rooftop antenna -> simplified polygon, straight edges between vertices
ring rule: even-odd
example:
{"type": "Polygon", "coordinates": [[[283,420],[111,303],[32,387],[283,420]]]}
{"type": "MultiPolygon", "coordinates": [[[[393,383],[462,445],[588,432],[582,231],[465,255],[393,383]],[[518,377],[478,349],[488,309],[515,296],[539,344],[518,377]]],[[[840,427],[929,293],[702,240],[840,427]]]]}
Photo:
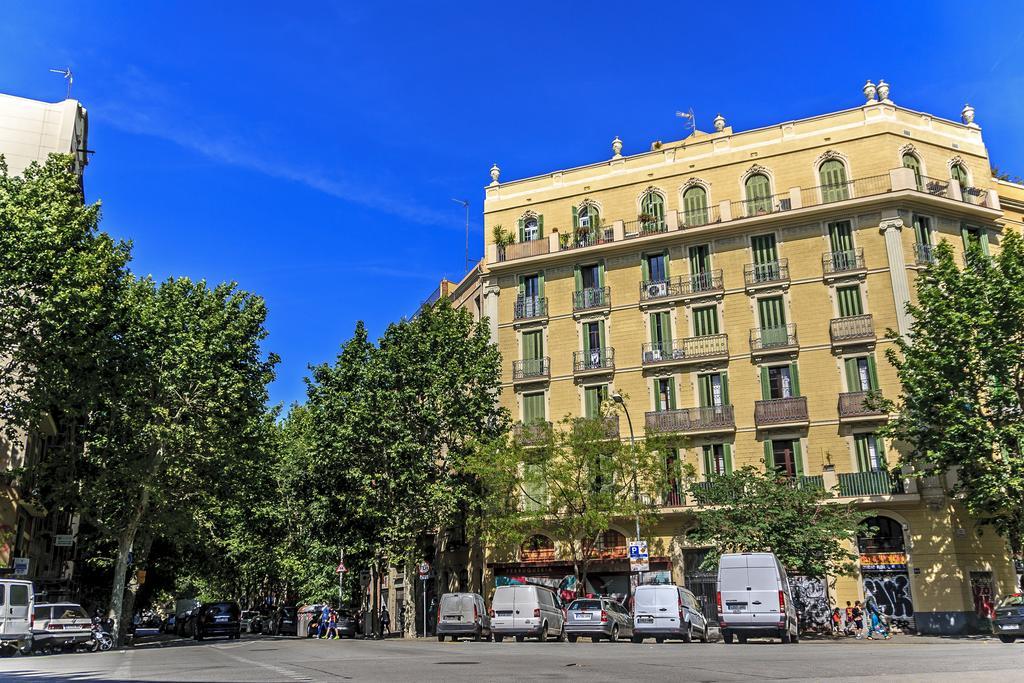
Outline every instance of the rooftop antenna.
{"type": "Polygon", "coordinates": [[[676,111],[675,116],[679,118],[688,119],[688,124],[691,130],[691,134],[697,131],[696,130],[695,115],[692,108],[685,112],[681,111],[676,111]]]}
{"type": "Polygon", "coordinates": [[[469,273],[469,211],[470,203],[468,200],[452,198],[452,201],[461,205],[465,208],[466,214],[465,226],[466,230],[465,263],[466,261],[465,272],[469,273]]]}
{"type": "Polygon", "coordinates": [[[66,99],[71,99],[71,91],[73,80],[73,75],[70,66],[62,70],[60,69],[49,69],[50,72],[62,75],[67,83],[67,92],[66,99]]]}

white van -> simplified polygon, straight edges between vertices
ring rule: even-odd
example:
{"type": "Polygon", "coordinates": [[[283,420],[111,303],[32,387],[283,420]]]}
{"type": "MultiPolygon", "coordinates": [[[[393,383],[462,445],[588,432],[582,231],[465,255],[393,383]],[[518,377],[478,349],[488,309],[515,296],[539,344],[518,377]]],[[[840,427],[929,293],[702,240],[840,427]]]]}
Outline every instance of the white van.
{"type": "Polygon", "coordinates": [[[783,643],[799,642],[798,618],[786,573],[774,553],[749,553],[725,554],[720,557],[718,576],[717,599],[721,633],[725,643],[731,644],[735,638],[741,643],[745,643],[748,637],[779,637],[783,643]]]}
{"type": "Polygon", "coordinates": [[[0,580],[0,646],[5,649],[14,648],[21,650],[26,650],[30,647],[32,638],[31,629],[35,603],[34,596],[34,587],[31,581],[5,578],[0,580]]]}
{"type": "Polygon", "coordinates": [[[519,643],[527,636],[536,636],[540,642],[546,641],[549,636],[554,635],[562,642],[565,638],[565,615],[558,598],[552,590],[541,586],[530,585],[497,586],[492,600],[491,615],[491,631],[496,642],[501,642],[505,636],[514,636],[519,643]]]}
{"type": "Polygon", "coordinates": [[[646,637],[654,637],[657,643],[661,643],[668,639],[681,639],[685,642],[691,642],[695,637],[702,642],[708,641],[707,623],[698,600],[690,591],[672,584],[666,585],[642,585],[637,587],[634,593],[634,633],[631,642],[640,643],[646,637]]]}

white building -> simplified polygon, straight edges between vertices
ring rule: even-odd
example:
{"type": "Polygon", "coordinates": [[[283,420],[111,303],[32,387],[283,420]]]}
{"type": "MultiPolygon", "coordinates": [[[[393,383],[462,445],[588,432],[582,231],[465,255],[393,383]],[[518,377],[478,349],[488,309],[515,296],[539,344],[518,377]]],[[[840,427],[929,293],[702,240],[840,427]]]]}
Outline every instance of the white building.
{"type": "Polygon", "coordinates": [[[76,171],[81,175],[88,161],[87,152],[88,119],[86,110],[77,100],[69,99],[60,102],[50,103],[0,93],[0,155],[4,156],[10,175],[20,175],[32,161],[44,162],[50,153],[69,153],[75,156],[76,171]]]}

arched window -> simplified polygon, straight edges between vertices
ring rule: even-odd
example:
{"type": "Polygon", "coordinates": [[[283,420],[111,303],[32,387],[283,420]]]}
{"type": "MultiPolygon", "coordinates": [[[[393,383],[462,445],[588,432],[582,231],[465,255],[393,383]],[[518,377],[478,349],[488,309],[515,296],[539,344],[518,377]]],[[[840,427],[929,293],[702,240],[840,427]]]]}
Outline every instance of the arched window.
{"type": "Polygon", "coordinates": [[[665,213],[664,200],[661,194],[653,189],[648,189],[645,193],[641,200],[640,233],[659,232],[663,230],[665,225],[664,220],[665,213]]]}
{"type": "Polygon", "coordinates": [[[600,225],[600,217],[598,207],[591,203],[587,202],[577,207],[573,207],[574,226],[581,229],[597,229],[600,225]]]}
{"type": "Polygon", "coordinates": [[[954,163],[951,167],[951,178],[957,182],[960,187],[962,197],[965,190],[967,190],[969,186],[968,174],[966,168],[960,163],[954,163]]]}
{"type": "Polygon", "coordinates": [[[610,529],[604,532],[598,536],[593,546],[593,552],[596,556],[605,558],[624,557],[627,555],[627,541],[625,535],[618,531],[610,529]]]}
{"type": "Polygon", "coordinates": [[[542,225],[542,218],[538,216],[528,216],[520,221],[520,242],[534,241],[543,238],[542,225]]]}
{"type": "Polygon", "coordinates": [[[526,539],[521,546],[520,553],[520,559],[523,561],[554,560],[554,542],[548,537],[541,534],[535,534],[526,539]]]}
{"type": "Polygon", "coordinates": [[[683,195],[684,217],[684,227],[691,227],[703,225],[709,223],[707,194],[705,189],[697,184],[687,189],[683,195]]]}
{"type": "Polygon", "coordinates": [[[908,168],[913,170],[915,178],[915,184],[918,190],[922,190],[921,169],[920,162],[916,155],[909,152],[903,154],[902,159],[903,167],[908,168]]]}
{"type": "Polygon", "coordinates": [[[819,175],[823,202],[827,203],[849,199],[849,185],[844,164],[837,159],[829,159],[822,163],[819,169],[819,175]]]}
{"type": "Polygon", "coordinates": [[[873,533],[858,535],[858,548],[860,553],[900,553],[905,552],[905,544],[902,524],[892,518],[884,516],[873,516],[863,521],[870,528],[874,529],[873,533]]]}
{"type": "Polygon", "coordinates": [[[772,204],[769,180],[767,176],[761,173],[754,173],[748,177],[745,182],[746,206],[746,216],[754,216],[771,212],[772,208],[772,204]]]}

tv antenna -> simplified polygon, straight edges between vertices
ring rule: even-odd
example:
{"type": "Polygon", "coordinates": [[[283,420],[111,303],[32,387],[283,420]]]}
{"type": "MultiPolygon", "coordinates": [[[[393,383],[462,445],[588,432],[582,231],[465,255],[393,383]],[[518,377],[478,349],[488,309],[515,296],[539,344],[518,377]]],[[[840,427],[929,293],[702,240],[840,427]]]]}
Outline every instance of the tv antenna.
{"type": "Polygon", "coordinates": [[[463,206],[465,208],[466,216],[465,220],[466,236],[465,258],[466,260],[465,272],[469,273],[469,217],[470,201],[463,199],[459,199],[453,198],[452,201],[463,206]]]}
{"type": "Polygon", "coordinates": [[[676,111],[675,116],[679,118],[686,119],[690,128],[692,133],[696,132],[695,115],[692,108],[687,111],[676,111]]]}
{"type": "Polygon", "coordinates": [[[50,72],[62,75],[67,83],[67,90],[66,99],[71,99],[71,91],[73,80],[73,75],[70,66],[62,70],[60,69],[49,69],[50,72]]]}

